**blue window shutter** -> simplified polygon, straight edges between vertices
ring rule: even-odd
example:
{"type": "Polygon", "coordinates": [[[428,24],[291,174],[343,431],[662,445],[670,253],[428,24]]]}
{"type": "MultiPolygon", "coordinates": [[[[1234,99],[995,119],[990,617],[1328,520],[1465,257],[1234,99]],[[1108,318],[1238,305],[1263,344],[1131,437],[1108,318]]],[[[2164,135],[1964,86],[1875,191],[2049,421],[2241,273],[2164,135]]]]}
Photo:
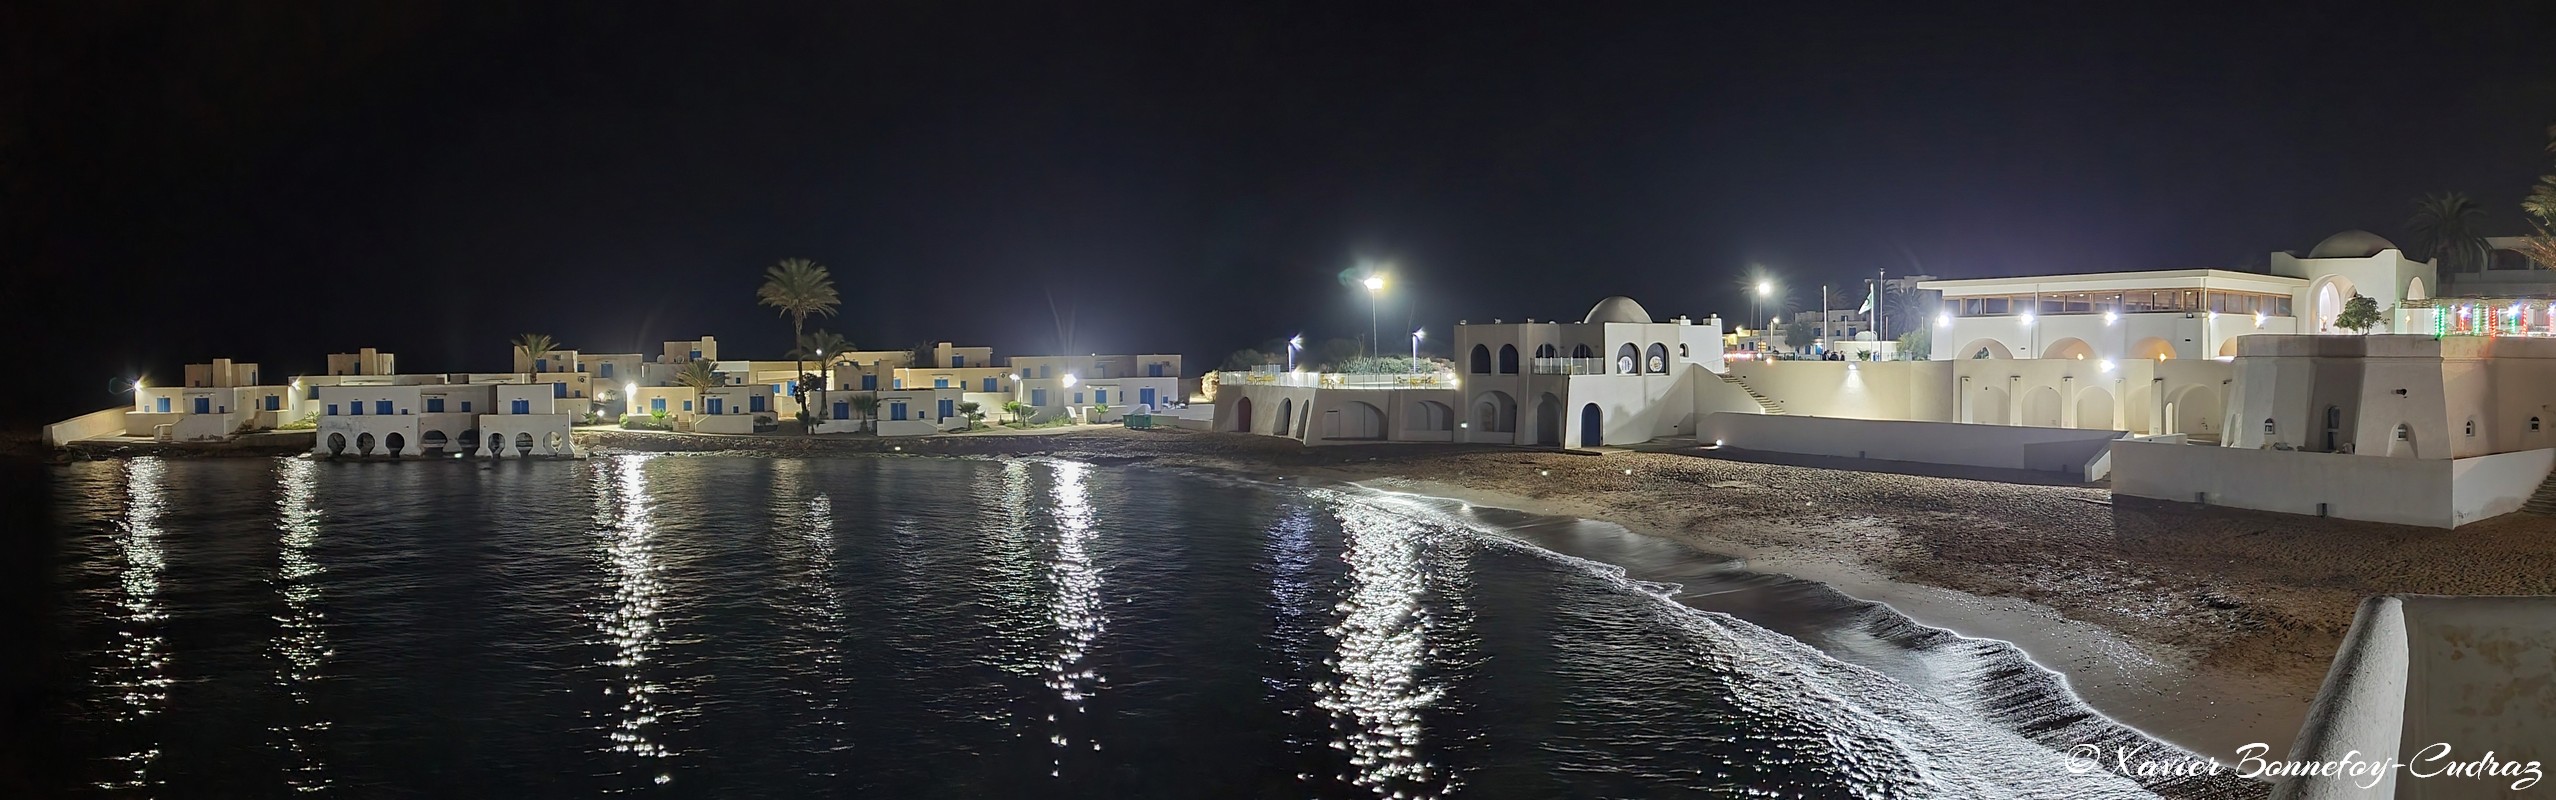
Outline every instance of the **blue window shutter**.
{"type": "Polygon", "coordinates": [[[965,357],[963,354],[953,354],[949,366],[956,368],[962,368],[966,366],[965,357]]]}
{"type": "Polygon", "coordinates": [[[651,398],[650,405],[652,411],[661,413],[666,411],[666,402],[664,397],[657,397],[651,398]]]}
{"type": "Polygon", "coordinates": [[[681,407],[683,411],[688,412],[693,411],[694,402],[691,400],[684,400],[681,407]]]}
{"type": "Polygon", "coordinates": [[[328,416],[335,416],[340,415],[338,404],[327,404],[326,411],[328,416]]]}
{"type": "Polygon", "coordinates": [[[554,398],[565,398],[567,395],[567,390],[564,382],[554,382],[554,398]]]}
{"type": "Polygon", "coordinates": [[[1080,405],[1084,403],[1084,393],[1080,392],[1075,392],[1073,395],[1073,404],[1080,405]]]}
{"type": "Polygon", "coordinates": [[[982,391],[988,393],[997,391],[995,377],[984,377],[982,391]]]}
{"type": "Polygon", "coordinates": [[[471,412],[473,409],[473,405],[471,401],[464,400],[461,404],[461,411],[465,413],[471,412]]]}
{"type": "Polygon", "coordinates": [[[1042,407],[1048,405],[1047,400],[1047,389],[1032,389],[1031,405],[1042,407]]]}
{"type": "Polygon", "coordinates": [[[943,419],[955,416],[954,409],[954,401],[950,399],[939,399],[937,409],[937,416],[943,419]]]}
{"type": "Polygon", "coordinates": [[[1108,401],[1108,394],[1106,388],[1095,389],[1095,402],[1101,404],[1106,404],[1108,401]]]}
{"type": "Polygon", "coordinates": [[[934,380],[934,388],[938,389],[945,388],[949,388],[949,380],[944,377],[936,377],[934,380]]]}
{"type": "Polygon", "coordinates": [[[861,388],[864,390],[876,390],[876,375],[872,374],[863,374],[861,377],[861,388]]]}

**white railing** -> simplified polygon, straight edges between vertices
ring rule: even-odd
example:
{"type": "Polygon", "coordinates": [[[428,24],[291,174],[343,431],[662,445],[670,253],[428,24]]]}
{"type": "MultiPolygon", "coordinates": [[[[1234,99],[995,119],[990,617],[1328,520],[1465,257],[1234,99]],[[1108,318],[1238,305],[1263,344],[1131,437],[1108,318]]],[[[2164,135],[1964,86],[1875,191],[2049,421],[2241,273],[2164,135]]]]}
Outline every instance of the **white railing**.
{"type": "Polygon", "coordinates": [[[1605,358],[1576,358],[1540,357],[1532,359],[1532,373],[1537,374],[1582,375],[1601,375],[1610,373],[1605,358]]]}
{"type": "Polygon", "coordinates": [[[1360,389],[1453,388],[1457,385],[1456,375],[1446,372],[1400,374],[1285,372],[1239,372],[1228,371],[1219,373],[1219,386],[1238,386],[1251,385],[1305,388],[1360,389]]]}

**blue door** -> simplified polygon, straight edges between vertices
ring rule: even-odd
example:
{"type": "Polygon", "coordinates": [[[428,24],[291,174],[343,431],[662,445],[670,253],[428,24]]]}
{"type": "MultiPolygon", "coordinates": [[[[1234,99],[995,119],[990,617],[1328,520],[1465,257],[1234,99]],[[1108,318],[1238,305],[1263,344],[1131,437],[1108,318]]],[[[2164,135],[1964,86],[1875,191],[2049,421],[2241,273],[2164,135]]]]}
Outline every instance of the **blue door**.
{"type": "Polygon", "coordinates": [[[1148,377],[1162,377],[1163,373],[1163,365],[1159,363],[1148,364],[1148,377]]]}
{"type": "Polygon", "coordinates": [[[767,410],[767,397],[758,394],[750,397],[750,411],[755,412],[762,412],[767,410]]]}
{"type": "Polygon", "coordinates": [[[723,413],[724,399],[719,397],[711,397],[706,400],[706,407],[707,413],[714,415],[723,413]]]}
{"type": "Polygon", "coordinates": [[[1035,407],[1044,407],[1048,405],[1047,400],[1047,390],[1043,389],[1033,389],[1031,396],[1031,405],[1035,407]]]}
{"type": "Polygon", "coordinates": [[[832,419],[842,420],[843,419],[849,419],[851,416],[849,403],[845,401],[837,401],[833,405],[832,419]]]}
{"type": "Polygon", "coordinates": [[[1139,404],[1145,406],[1150,407],[1154,405],[1156,400],[1156,389],[1149,387],[1144,387],[1139,389],[1139,404]]]}
{"type": "Polygon", "coordinates": [[[429,397],[425,399],[426,413],[439,413],[445,411],[445,398],[441,397],[429,397]]]}
{"type": "Polygon", "coordinates": [[[861,389],[869,391],[875,391],[877,382],[875,374],[865,374],[861,376],[861,389]]]}
{"type": "Polygon", "coordinates": [[[272,411],[276,411],[280,410],[280,396],[274,395],[269,395],[265,397],[265,410],[272,411]]]}
{"type": "Polygon", "coordinates": [[[534,372],[539,373],[545,373],[549,372],[546,359],[536,359],[534,372]]]}
{"type": "Polygon", "coordinates": [[[989,393],[997,391],[997,379],[989,376],[984,378],[982,382],[982,391],[989,393]]]}
{"type": "Polygon", "coordinates": [[[170,398],[163,396],[156,399],[156,411],[159,413],[169,413],[171,407],[170,398]]]}
{"type": "Polygon", "coordinates": [[[667,409],[665,397],[655,397],[650,399],[650,409],[652,413],[665,413],[667,409]]]}
{"type": "Polygon", "coordinates": [[[1095,389],[1095,403],[1104,405],[1108,403],[1108,393],[1106,388],[1095,389]]]}
{"type": "Polygon", "coordinates": [[[1596,447],[1602,444],[1602,412],[1597,404],[1591,403],[1584,406],[1581,423],[1582,430],[1581,447],[1596,447]]]}
{"type": "Polygon", "coordinates": [[[193,413],[198,414],[207,414],[211,413],[209,398],[205,397],[193,398],[193,413]]]}
{"type": "Polygon", "coordinates": [[[890,409],[891,415],[890,420],[901,421],[907,419],[907,404],[901,401],[891,402],[890,409]]]}
{"type": "Polygon", "coordinates": [[[348,414],[351,416],[360,416],[364,414],[364,406],[363,402],[359,400],[348,402],[348,414]]]}
{"type": "Polygon", "coordinates": [[[944,419],[955,416],[954,405],[955,401],[951,399],[939,399],[937,407],[937,417],[944,419]]]}
{"type": "Polygon", "coordinates": [[[564,382],[554,382],[554,398],[563,398],[567,397],[567,391],[564,382]]]}
{"type": "Polygon", "coordinates": [[[377,400],[375,403],[375,413],[379,415],[391,415],[394,413],[392,400],[377,400]]]}

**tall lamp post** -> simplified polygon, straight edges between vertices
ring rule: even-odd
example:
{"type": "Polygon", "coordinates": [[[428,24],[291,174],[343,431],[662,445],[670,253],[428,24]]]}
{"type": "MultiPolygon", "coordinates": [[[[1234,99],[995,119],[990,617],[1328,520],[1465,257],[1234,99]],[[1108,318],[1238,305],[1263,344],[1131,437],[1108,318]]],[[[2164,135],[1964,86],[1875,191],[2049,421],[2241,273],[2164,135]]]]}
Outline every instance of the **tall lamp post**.
{"type": "Polygon", "coordinates": [[[1772,286],[1771,281],[1762,279],[1755,284],[1756,303],[1761,324],[1759,334],[1764,345],[1771,346],[1771,338],[1770,323],[1766,318],[1765,305],[1771,296],[1772,286]]]}
{"type": "Polygon", "coordinates": [[[1417,360],[1417,349],[1421,340],[1425,337],[1425,331],[1421,329],[1415,329],[1411,335],[1411,352],[1409,370],[1415,373],[1419,371],[1417,360]]]}
{"type": "Polygon", "coordinates": [[[1386,284],[1385,279],[1380,275],[1371,274],[1362,281],[1370,297],[1371,327],[1368,354],[1372,357],[1380,341],[1377,311],[1380,294],[1386,284]]]}
{"type": "Polygon", "coordinates": [[[1287,343],[1286,359],[1288,372],[1294,372],[1295,353],[1303,347],[1302,335],[1298,334],[1290,338],[1287,343]]]}

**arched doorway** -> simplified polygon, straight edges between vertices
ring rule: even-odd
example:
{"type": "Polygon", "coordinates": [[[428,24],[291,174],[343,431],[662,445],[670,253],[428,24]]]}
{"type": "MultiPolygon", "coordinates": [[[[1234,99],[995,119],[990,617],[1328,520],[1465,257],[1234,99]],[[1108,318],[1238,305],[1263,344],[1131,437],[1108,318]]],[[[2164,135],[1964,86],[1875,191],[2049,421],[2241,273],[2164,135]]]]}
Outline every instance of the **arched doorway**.
{"type": "Polygon", "coordinates": [[[1489,374],[1491,370],[1491,357],[1489,349],[1485,345],[1477,344],[1472,348],[1469,360],[1469,371],[1474,374],[1489,374]]]}
{"type": "Polygon", "coordinates": [[[2319,278],[2311,284],[2308,294],[2310,306],[2311,331],[2315,333],[2337,333],[2346,332],[2334,326],[2334,321],[2341,312],[2346,302],[2357,293],[2352,281],[2340,275],[2328,275],[2319,278]]]}
{"type": "Polygon", "coordinates": [[[332,456],[343,454],[347,448],[347,440],[341,432],[333,432],[328,435],[327,444],[329,451],[332,456]]]}
{"type": "Polygon", "coordinates": [[[1603,443],[1602,412],[1598,404],[1590,403],[1583,406],[1580,423],[1581,427],[1580,447],[1597,447],[1603,443]]]}
{"type": "Polygon", "coordinates": [[[430,430],[421,435],[421,445],[427,455],[439,455],[449,444],[449,437],[441,431],[430,430]]]}
{"type": "Polygon", "coordinates": [[[2109,391],[2101,388],[2090,387],[2081,391],[2076,402],[2076,428],[2092,430],[2107,430],[2114,429],[2115,402],[2109,391]]]}
{"type": "Polygon", "coordinates": [[[1667,350],[1664,343],[1653,343],[1647,348],[1644,369],[1645,373],[1656,374],[1665,374],[1667,370],[1667,350]]]}
{"type": "Polygon", "coordinates": [[[1535,357],[1539,359],[1553,358],[1557,356],[1557,351],[1554,345],[1550,344],[1540,344],[1535,351],[1535,357]]]}
{"type": "Polygon", "coordinates": [[[1625,343],[1620,346],[1616,353],[1615,364],[1616,374],[1640,374],[1639,352],[1633,343],[1625,343]]]}
{"type": "Polygon", "coordinates": [[[2053,342],[2043,350],[2042,358],[2064,360],[2090,360],[2096,357],[2094,348],[2082,339],[2067,337],[2053,342]]]}
{"type": "Polygon", "coordinates": [[[359,433],[355,445],[359,455],[364,456],[372,455],[376,442],[374,435],[369,432],[359,433]]]}
{"type": "Polygon", "coordinates": [[[405,448],[406,443],[403,433],[393,432],[386,435],[384,442],[386,452],[393,457],[399,457],[405,448]]]}
{"type": "Polygon", "coordinates": [[[2176,390],[2169,395],[2166,420],[2170,424],[2167,433],[2185,435],[2194,440],[2206,442],[2218,442],[2222,435],[2220,418],[2223,413],[2222,402],[2217,391],[2210,386],[2194,385],[2176,390]]]}
{"type": "Polygon", "coordinates": [[[1446,431],[1452,429],[1451,410],[1447,405],[1433,401],[1414,401],[1407,410],[1406,430],[1415,431],[1446,431]]]}
{"type": "Polygon", "coordinates": [[[1591,348],[1585,344],[1579,344],[1574,347],[1572,357],[1576,359],[1584,359],[1593,358],[1594,354],[1591,348]]]}
{"type": "Polygon", "coordinates": [[[533,450],[535,440],[529,432],[519,432],[515,438],[516,449],[523,454],[530,454],[533,450]]]}
{"type": "Polygon", "coordinates": [[[2128,356],[2130,359],[2155,361],[2170,360],[2174,355],[2175,351],[2172,343],[2163,337],[2146,337],[2135,342],[2131,345],[2128,356]]]}
{"type": "Polygon", "coordinates": [[[1284,437],[1289,435],[1293,416],[1293,407],[1292,398],[1282,398],[1273,428],[1273,433],[1278,436],[1284,437]]]}
{"type": "Polygon", "coordinates": [[[2010,359],[2014,357],[2010,349],[2000,341],[1992,338],[1984,338],[1971,341],[1953,352],[1961,359],[2010,359]]]}
{"type": "Polygon", "coordinates": [[[1504,344],[1499,353],[1499,373],[1504,374],[1518,374],[1518,349],[1513,345],[1504,344]]]}
{"type": "Polygon", "coordinates": [[[1325,411],[1321,438],[1328,440],[1380,440],[1384,438],[1385,427],[1383,414],[1380,409],[1366,402],[1351,400],[1336,408],[1325,411]]]}
{"type": "Polygon", "coordinates": [[[1551,393],[1545,393],[1540,397],[1536,410],[1536,420],[1535,443],[1539,445],[1557,447],[1561,446],[1563,439],[1563,403],[1551,393]]]}
{"type": "Polygon", "coordinates": [[[2341,452],[2343,448],[2350,444],[2344,422],[2342,409],[2338,406],[2330,405],[2325,407],[2322,419],[2322,449],[2326,452],[2341,452]]]}
{"type": "Polygon", "coordinates": [[[1252,432],[1252,423],[1253,405],[1250,397],[1240,397],[1234,405],[1233,431],[1247,433],[1252,432]]]}
{"type": "Polygon", "coordinates": [[[2002,387],[1991,385],[1984,385],[1974,395],[1971,410],[1971,422],[1979,424],[2003,425],[2008,424],[2008,409],[2010,397],[2002,387]]]}
{"type": "Polygon", "coordinates": [[[1471,424],[1474,430],[1486,433],[1513,433],[1515,428],[1517,413],[1515,400],[1505,392],[1494,390],[1477,395],[1474,405],[1474,418],[1471,424]]]}
{"type": "Polygon", "coordinates": [[[2057,389],[2047,386],[2040,386],[2026,391],[2022,401],[2020,425],[2036,427],[2060,427],[2062,422],[2062,401],[2057,389]]]}
{"type": "Polygon", "coordinates": [[[480,443],[479,431],[475,429],[466,429],[454,442],[455,447],[464,454],[475,453],[480,443]]]}

